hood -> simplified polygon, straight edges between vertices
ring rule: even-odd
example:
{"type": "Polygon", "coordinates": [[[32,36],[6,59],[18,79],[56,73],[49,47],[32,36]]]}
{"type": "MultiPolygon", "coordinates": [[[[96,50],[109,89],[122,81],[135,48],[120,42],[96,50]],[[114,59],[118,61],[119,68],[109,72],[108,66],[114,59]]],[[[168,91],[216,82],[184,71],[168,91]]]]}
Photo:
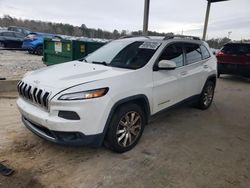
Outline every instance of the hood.
{"type": "Polygon", "coordinates": [[[79,84],[82,84],[104,79],[117,76],[132,71],[128,69],[123,69],[111,67],[106,66],[102,65],[87,63],[79,61],[74,61],[51,66],[40,69],[26,74],[22,81],[37,85],[37,87],[41,87],[45,88],[45,87],[62,90],[79,84]]]}

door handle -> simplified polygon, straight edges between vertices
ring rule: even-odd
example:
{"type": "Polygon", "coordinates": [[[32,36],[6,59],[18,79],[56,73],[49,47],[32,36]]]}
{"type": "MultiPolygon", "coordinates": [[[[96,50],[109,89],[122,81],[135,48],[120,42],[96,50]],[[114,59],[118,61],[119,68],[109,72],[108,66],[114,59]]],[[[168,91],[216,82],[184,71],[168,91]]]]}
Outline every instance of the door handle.
{"type": "Polygon", "coordinates": [[[203,66],[205,69],[209,67],[208,65],[203,65],[203,66]]]}
{"type": "Polygon", "coordinates": [[[183,76],[187,74],[187,71],[183,71],[179,74],[181,74],[181,76],[183,76]]]}

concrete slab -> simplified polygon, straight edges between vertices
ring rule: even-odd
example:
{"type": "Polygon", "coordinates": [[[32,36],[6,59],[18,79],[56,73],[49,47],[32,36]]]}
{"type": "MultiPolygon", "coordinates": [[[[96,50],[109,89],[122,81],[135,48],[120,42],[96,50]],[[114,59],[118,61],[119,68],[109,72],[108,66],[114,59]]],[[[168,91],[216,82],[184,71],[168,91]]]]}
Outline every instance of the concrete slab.
{"type": "Polygon", "coordinates": [[[10,92],[17,91],[17,83],[20,81],[18,80],[0,80],[0,92],[10,92]]]}

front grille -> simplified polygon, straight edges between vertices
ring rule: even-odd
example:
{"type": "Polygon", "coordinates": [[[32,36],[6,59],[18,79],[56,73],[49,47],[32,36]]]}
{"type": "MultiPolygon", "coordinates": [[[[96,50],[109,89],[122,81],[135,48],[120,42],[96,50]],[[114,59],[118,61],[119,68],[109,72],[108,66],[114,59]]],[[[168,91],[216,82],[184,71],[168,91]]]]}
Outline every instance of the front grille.
{"type": "Polygon", "coordinates": [[[45,90],[40,88],[34,87],[22,81],[20,81],[17,85],[17,89],[20,96],[32,102],[33,103],[37,104],[42,107],[48,109],[48,101],[50,93],[46,91],[45,90]]]}

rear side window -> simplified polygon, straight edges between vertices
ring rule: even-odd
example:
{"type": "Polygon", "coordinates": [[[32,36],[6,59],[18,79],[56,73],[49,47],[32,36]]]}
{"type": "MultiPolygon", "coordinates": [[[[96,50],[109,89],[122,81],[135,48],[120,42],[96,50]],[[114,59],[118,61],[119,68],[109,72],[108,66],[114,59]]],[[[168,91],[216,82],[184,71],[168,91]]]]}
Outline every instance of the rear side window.
{"type": "Polygon", "coordinates": [[[14,36],[13,33],[9,32],[5,32],[4,31],[3,36],[12,37],[14,36]]]}
{"type": "Polygon", "coordinates": [[[208,50],[205,46],[202,45],[200,46],[201,50],[203,59],[206,59],[210,57],[210,54],[208,50]]]}
{"type": "Polygon", "coordinates": [[[202,55],[200,47],[198,44],[189,44],[185,43],[184,45],[186,56],[186,63],[187,65],[190,64],[197,62],[202,60],[202,55]]]}
{"type": "Polygon", "coordinates": [[[178,43],[180,44],[176,43],[178,44],[173,44],[169,46],[164,50],[159,59],[159,61],[162,60],[170,60],[175,62],[178,68],[179,67],[184,65],[183,56],[183,51],[182,44],[178,43]]]}

